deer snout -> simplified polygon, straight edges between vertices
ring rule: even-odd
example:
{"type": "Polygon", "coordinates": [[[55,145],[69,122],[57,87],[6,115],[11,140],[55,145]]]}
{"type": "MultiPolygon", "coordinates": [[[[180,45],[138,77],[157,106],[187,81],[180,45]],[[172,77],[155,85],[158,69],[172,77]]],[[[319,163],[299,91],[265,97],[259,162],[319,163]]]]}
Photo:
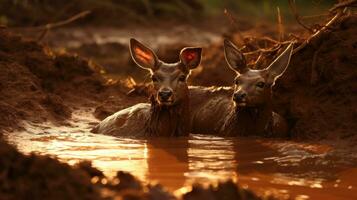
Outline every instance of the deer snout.
{"type": "Polygon", "coordinates": [[[173,93],[173,91],[172,90],[168,88],[163,88],[165,89],[160,90],[158,94],[160,102],[161,101],[167,101],[172,97],[173,93]]]}
{"type": "Polygon", "coordinates": [[[233,94],[233,100],[236,102],[240,102],[238,103],[243,102],[244,102],[247,95],[245,92],[237,92],[233,94]]]}

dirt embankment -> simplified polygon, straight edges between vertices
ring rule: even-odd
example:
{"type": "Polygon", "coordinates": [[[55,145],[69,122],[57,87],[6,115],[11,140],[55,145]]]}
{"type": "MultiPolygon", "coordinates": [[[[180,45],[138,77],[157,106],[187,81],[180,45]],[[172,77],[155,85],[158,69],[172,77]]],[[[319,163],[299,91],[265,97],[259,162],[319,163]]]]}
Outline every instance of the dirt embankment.
{"type": "MultiPolygon", "coordinates": [[[[357,122],[357,49],[357,15],[353,14],[342,18],[332,27],[319,37],[312,40],[305,48],[293,55],[290,65],[284,75],[278,81],[274,88],[274,98],[275,110],[281,114],[288,120],[291,130],[291,137],[303,139],[342,138],[356,138],[357,122]]],[[[214,44],[205,51],[202,62],[201,71],[194,72],[191,79],[194,85],[232,85],[235,75],[227,66],[224,59],[222,44],[214,44]]],[[[232,39],[239,46],[246,45],[245,52],[257,51],[257,47],[265,48],[276,44],[263,37],[277,34],[270,32],[271,28],[266,27],[263,32],[257,31],[260,35],[252,32],[228,33],[227,37],[232,39]],[[242,41],[240,34],[249,36],[242,41]]],[[[275,51],[268,53],[264,53],[262,58],[255,66],[254,62],[257,58],[259,54],[248,54],[248,60],[254,68],[261,68],[265,67],[278,55],[279,51],[275,51]]]]}
{"type": "Polygon", "coordinates": [[[20,153],[13,147],[0,140],[0,193],[1,199],[100,199],[100,194],[98,188],[91,184],[89,175],[85,171],[78,168],[73,168],[54,159],[48,157],[31,155],[29,156],[25,156],[20,153]]]}
{"type": "Polygon", "coordinates": [[[73,55],[65,54],[58,54],[53,52],[49,49],[35,42],[10,33],[4,29],[0,29],[0,90],[1,94],[0,99],[0,131],[11,130],[15,128],[21,128],[21,121],[26,120],[30,122],[37,122],[50,121],[56,123],[62,123],[71,116],[71,109],[81,107],[96,106],[109,97],[116,99],[116,103],[120,102],[118,109],[122,106],[127,106],[138,101],[134,98],[127,102],[125,93],[130,89],[124,84],[104,79],[100,73],[101,68],[95,64],[85,59],[73,55]]]}
{"type": "Polygon", "coordinates": [[[357,25],[357,15],[351,15],[351,16],[343,18],[327,32],[311,42],[307,47],[293,56],[290,66],[275,88],[276,109],[280,110],[290,122],[292,129],[292,136],[295,138],[329,138],[333,139],[340,138],[356,138],[357,122],[357,25]]]}

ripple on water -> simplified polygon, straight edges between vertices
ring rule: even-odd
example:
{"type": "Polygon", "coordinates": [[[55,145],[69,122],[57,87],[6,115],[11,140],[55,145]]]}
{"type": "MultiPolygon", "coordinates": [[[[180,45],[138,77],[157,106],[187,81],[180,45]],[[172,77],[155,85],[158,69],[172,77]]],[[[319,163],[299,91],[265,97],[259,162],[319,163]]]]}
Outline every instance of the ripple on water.
{"type": "Polygon", "coordinates": [[[284,195],[290,195],[298,199],[319,198],[327,198],[342,199],[346,197],[356,197],[357,179],[356,154],[351,154],[357,150],[341,143],[337,147],[335,143],[327,142],[316,144],[301,143],[286,141],[249,138],[225,138],[214,136],[196,135],[186,138],[158,138],[147,140],[143,139],[121,138],[89,133],[90,129],[97,120],[93,118],[91,109],[86,109],[73,112],[73,118],[67,126],[55,126],[49,123],[36,124],[26,123],[26,131],[7,134],[7,140],[17,146],[21,152],[28,153],[35,152],[39,154],[56,156],[60,160],[73,164],[83,160],[91,160],[94,166],[101,170],[109,177],[114,176],[118,170],[124,170],[132,173],[144,181],[158,181],[172,190],[182,191],[191,184],[197,182],[206,184],[228,179],[234,179],[264,195],[267,191],[284,195]]]}

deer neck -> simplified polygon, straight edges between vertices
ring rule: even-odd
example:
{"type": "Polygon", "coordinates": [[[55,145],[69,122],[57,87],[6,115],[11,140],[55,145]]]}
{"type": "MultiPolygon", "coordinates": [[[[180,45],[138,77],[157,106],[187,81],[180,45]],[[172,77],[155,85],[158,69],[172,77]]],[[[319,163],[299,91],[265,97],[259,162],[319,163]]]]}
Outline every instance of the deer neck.
{"type": "Polygon", "coordinates": [[[157,103],[153,97],[151,97],[151,105],[150,116],[146,124],[146,133],[150,136],[187,136],[189,133],[189,99],[188,94],[183,100],[174,105],[170,106],[161,105],[157,103]]]}
{"type": "Polygon", "coordinates": [[[265,135],[266,130],[268,130],[270,124],[272,119],[272,105],[271,101],[267,101],[267,103],[254,107],[236,107],[230,114],[226,127],[226,134],[233,136],[238,135],[265,135]]]}

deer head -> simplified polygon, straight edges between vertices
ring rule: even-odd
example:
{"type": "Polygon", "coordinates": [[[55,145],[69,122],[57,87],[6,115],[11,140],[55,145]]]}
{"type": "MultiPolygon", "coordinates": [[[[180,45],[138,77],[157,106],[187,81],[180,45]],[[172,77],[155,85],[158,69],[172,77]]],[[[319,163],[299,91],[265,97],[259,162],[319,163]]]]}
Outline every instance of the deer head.
{"type": "Polygon", "coordinates": [[[202,48],[187,47],[182,49],[180,53],[180,60],[175,63],[166,63],[160,60],[152,50],[143,44],[138,41],[134,39],[130,39],[130,48],[131,56],[135,63],[140,67],[150,72],[153,88],[154,90],[152,96],[154,100],[159,105],[169,106],[174,105],[179,103],[188,97],[188,91],[187,78],[191,70],[195,68],[200,64],[202,48]]]}
{"type": "Polygon", "coordinates": [[[275,82],[285,71],[288,67],[293,50],[293,44],[290,44],[269,66],[264,69],[260,70],[256,70],[250,69],[247,65],[245,58],[243,54],[233,43],[228,40],[224,40],[224,51],[226,60],[230,68],[235,71],[237,75],[235,79],[234,88],[233,99],[237,107],[255,107],[266,104],[266,103],[270,103],[271,99],[272,87],[274,86],[275,82]]]}

